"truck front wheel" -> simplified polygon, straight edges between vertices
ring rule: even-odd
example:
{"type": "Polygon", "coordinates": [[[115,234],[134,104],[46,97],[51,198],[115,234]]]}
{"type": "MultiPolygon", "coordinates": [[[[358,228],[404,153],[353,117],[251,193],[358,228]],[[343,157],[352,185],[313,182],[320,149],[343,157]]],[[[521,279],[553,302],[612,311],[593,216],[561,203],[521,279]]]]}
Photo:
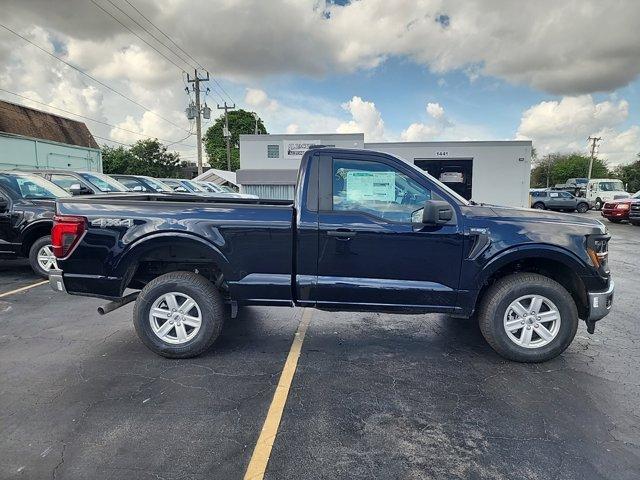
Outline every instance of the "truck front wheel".
{"type": "Polygon", "coordinates": [[[226,313],[224,301],[212,283],[202,276],[189,271],[177,271],[162,275],[149,282],[140,293],[136,301],[133,314],[134,325],[137,333],[142,342],[155,353],[168,358],[188,358],[197,356],[210,348],[220,334],[226,313]]]}
{"type": "Polygon", "coordinates": [[[500,279],[489,288],[481,300],[478,315],[480,328],[489,345],[500,355],[510,360],[521,362],[541,362],[549,360],[561,354],[571,343],[577,331],[578,315],[576,306],[569,292],[561,285],[550,278],[534,273],[516,273],[500,279]]]}

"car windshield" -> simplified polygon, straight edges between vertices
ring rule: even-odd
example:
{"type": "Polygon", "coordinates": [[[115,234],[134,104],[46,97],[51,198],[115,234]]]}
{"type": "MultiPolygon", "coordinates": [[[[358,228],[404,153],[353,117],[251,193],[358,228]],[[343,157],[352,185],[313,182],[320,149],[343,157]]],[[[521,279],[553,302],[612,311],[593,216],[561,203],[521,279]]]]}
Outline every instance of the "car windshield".
{"type": "Polygon", "coordinates": [[[212,193],[218,193],[218,190],[215,189],[210,185],[205,182],[198,182],[197,185],[204,189],[206,191],[212,193]]]}
{"type": "Polygon", "coordinates": [[[129,190],[124,185],[112,178],[106,175],[96,172],[79,172],[80,176],[97,188],[102,192],[128,192],[129,190]]]}
{"type": "Polygon", "coordinates": [[[64,190],[53,183],[37,175],[18,173],[4,173],[0,175],[0,185],[12,191],[19,196],[26,199],[48,199],[69,197],[70,195],[64,190]]]}
{"type": "Polygon", "coordinates": [[[636,192],[631,198],[636,198],[634,199],[640,198],[640,191],[636,192]]]}
{"type": "Polygon", "coordinates": [[[600,190],[605,191],[624,191],[624,187],[622,182],[620,181],[607,181],[605,182],[600,182],[599,184],[600,190]]]}
{"type": "Polygon", "coordinates": [[[148,184],[158,192],[174,192],[174,190],[168,185],[154,178],[150,177],[143,177],[144,181],[148,184]]]}
{"type": "Polygon", "coordinates": [[[207,190],[195,183],[195,182],[187,180],[181,180],[181,183],[191,190],[191,191],[201,193],[207,193],[207,190]]]}

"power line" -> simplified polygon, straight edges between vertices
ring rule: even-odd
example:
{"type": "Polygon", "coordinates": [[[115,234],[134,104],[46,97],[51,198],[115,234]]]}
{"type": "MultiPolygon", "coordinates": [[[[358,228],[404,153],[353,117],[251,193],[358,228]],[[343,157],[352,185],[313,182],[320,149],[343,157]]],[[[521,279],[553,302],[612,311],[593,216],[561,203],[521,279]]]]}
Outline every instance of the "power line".
{"type": "MultiPolygon", "coordinates": [[[[99,120],[79,114],[57,107],[48,104],[25,96],[2,88],[0,88],[0,91],[5,92],[31,102],[48,107],[48,108],[59,111],[82,118],[83,119],[111,127],[122,131],[149,138],[155,138],[165,143],[169,142],[170,145],[176,144],[188,138],[194,134],[192,132],[185,138],[175,141],[164,139],[150,135],[145,134],[121,127],[99,120]]],[[[181,144],[189,147],[193,147],[193,145],[181,144]]]]}
{"type": "Polygon", "coordinates": [[[157,117],[176,127],[188,132],[185,128],[162,116],[149,108],[125,95],[112,87],[101,81],[79,68],[57,56],[49,51],[3,24],[0,24],[1,27],[52,57],[76,71],[92,80],[103,87],[134,104],[157,117]]]}
{"type": "MultiPolygon", "coordinates": [[[[167,34],[155,24],[136,7],[128,0],[123,0],[132,8],[145,20],[159,32],[165,37],[192,61],[195,62],[198,67],[203,70],[207,70],[202,64],[185,50],[177,43],[167,34]]],[[[218,82],[216,78],[212,76],[212,80],[231,101],[235,103],[233,99],[226,91],[222,85],[218,82]]],[[[216,90],[216,94],[224,101],[221,95],[216,90]]],[[[111,4],[111,0],[109,0],[111,4]]]]}
{"type": "Polygon", "coordinates": [[[132,29],[126,25],[115,16],[100,5],[94,0],[90,0],[93,4],[105,13],[113,18],[117,22],[135,36],[155,51],[169,62],[173,64],[179,71],[184,71],[184,68],[180,66],[167,56],[150,43],[145,40],[132,29]]]}
{"type": "Polygon", "coordinates": [[[164,47],[176,57],[190,67],[194,68],[196,67],[187,61],[180,55],[174,51],[174,50],[159,39],[125,11],[117,5],[111,0],[107,0],[110,4],[123,14],[133,22],[151,37],[164,47]]]}

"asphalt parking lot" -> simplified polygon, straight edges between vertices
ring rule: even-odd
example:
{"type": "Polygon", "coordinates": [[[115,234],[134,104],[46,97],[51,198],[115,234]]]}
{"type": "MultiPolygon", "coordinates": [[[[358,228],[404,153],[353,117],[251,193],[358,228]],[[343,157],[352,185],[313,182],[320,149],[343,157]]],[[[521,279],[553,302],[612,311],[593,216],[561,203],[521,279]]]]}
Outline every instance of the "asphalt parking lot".
{"type": "MultiPolygon", "coordinates": [[[[561,357],[540,365],[513,364],[500,358],[484,343],[476,324],[439,315],[402,316],[314,311],[264,478],[417,478],[640,479],[640,334],[637,327],[640,298],[638,290],[640,227],[611,224],[610,264],[617,284],[614,311],[599,324],[593,337],[582,322],[575,341],[561,357]]],[[[132,305],[102,317],[95,312],[101,300],[59,295],[42,285],[0,298],[0,478],[113,479],[228,479],[244,477],[303,311],[298,309],[245,308],[238,319],[229,323],[214,349],[197,360],[166,360],[151,353],[136,339],[131,320],[132,305]]],[[[0,294],[38,282],[25,262],[4,262],[0,268],[0,294]]]]}

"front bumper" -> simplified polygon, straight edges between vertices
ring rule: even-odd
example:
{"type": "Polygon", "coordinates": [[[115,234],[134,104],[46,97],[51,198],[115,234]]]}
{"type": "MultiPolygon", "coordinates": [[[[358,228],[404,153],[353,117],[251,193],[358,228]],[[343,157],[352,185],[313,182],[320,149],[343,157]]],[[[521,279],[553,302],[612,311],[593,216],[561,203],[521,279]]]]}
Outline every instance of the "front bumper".
{"type": "Polygon", "coordinates": [[[609,286],[605,291],[595,292],[587,292],[589,303],[589,315],[586,321],[592,323],[597,321],[609,314],[613,303],[614,291],[614,284],[613,280],[609,280],[609,286]]]}
{"type": "Polygon", "coordinates": [[[49,283],[52,289],[57,292],[61,292],[66,293],[66,290],[62,274],[62,270],[56,269],[52,269],[49,273],[49,283]]]}

